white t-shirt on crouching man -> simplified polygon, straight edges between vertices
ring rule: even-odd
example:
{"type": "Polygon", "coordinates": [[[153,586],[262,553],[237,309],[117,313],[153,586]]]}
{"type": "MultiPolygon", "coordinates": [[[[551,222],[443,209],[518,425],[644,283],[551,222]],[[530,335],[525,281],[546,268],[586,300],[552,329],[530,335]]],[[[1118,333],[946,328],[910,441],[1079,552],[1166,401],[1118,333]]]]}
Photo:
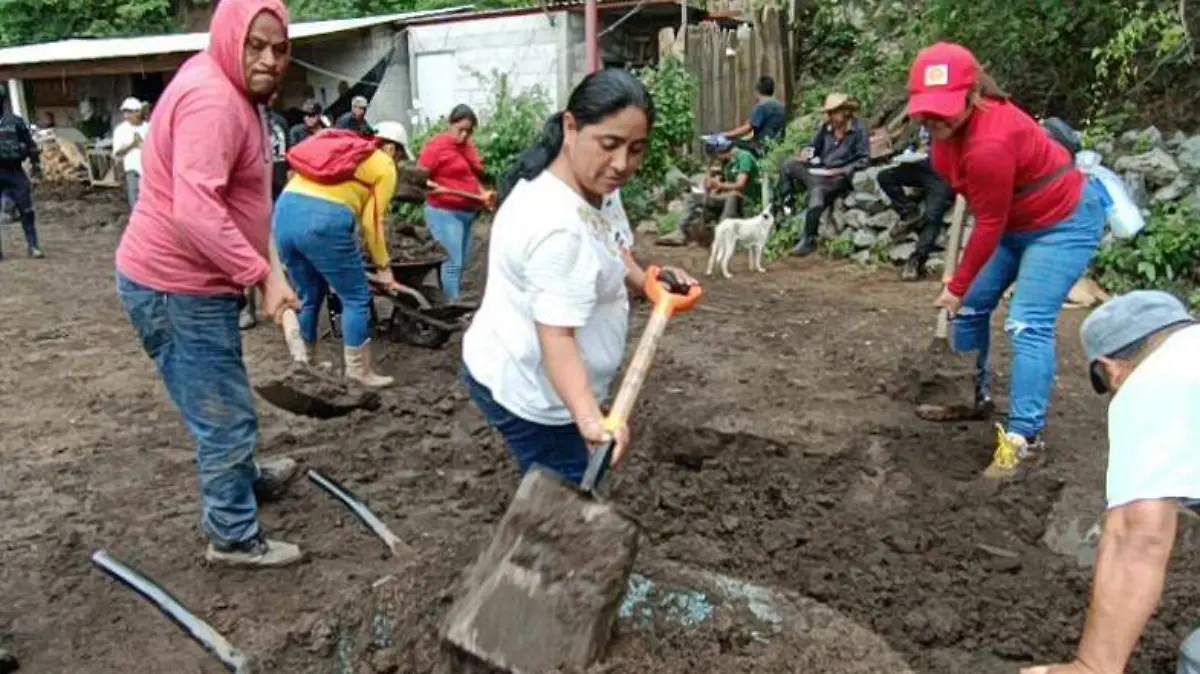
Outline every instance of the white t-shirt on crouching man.
{"type": "Polygon", "coordinates": [[[594,396],[599,401],[605,400],[623,359],[630,322],[624,253],[632,247],[633,236],[618,190],[608,195],[598,210],[550,172],[544,170],[536,179],[519,182],[497,214],[492,226],[485,293],[480,307],[463,339],[463,359],[472,376],[491,391],[494,400],[518,417],[538,424],[559,425],[572,423],[572,415],[555,390],[544,367],[536,324],[573,328],[594,396]]]}

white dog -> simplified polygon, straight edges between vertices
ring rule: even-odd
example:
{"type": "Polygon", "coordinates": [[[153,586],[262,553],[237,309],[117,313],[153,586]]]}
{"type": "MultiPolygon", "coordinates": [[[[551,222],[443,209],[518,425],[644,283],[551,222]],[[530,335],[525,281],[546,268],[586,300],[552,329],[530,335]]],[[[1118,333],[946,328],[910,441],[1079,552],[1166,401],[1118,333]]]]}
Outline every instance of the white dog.
{"type": "Polygon", "coordinates": [[[721,221],[716,227],[707,268],[706,275],[712,275],[715,265],[719,263],[725,278],[732,278],[728,264],[740,243],[748,252],[749,266],[752,271],[765,272],[762,262],[763,250],[773,231],[775,222],[774,216],[769,209],[756,216],[748,218],[728,218],[721,221]]]}

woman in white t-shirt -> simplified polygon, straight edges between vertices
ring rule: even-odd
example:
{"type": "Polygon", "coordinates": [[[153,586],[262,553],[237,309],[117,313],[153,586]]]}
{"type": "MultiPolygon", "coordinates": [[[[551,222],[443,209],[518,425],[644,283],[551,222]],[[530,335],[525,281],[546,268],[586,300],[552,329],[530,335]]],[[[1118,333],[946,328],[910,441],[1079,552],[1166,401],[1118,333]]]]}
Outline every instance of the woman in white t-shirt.
{"type": "MultiPolygon", "coordinates": [[[[635,173],[645,154],[655,112],[651,96],[639,80],[624,69],[607,69],[588,75],[572,92],[566,109],[548,119],[541,137],[500,185],[500,205],[491,229],[486,286],[481,305],[463,339],[464,379],[471,396],[492,427],[504,436],[523,474],[536,463],[580,483],[591,451],[615,440],[612,464],[619,462],[629,441],[627,427],[608,434],[600,407],[621,366],[629,329],[629,289],[640,293],[646,276],[631,254],[633,237],[620,197],[620,187],[635,173]]],[[[696,281],[680,270],[667,268],[687,286],[696,281]]]]}

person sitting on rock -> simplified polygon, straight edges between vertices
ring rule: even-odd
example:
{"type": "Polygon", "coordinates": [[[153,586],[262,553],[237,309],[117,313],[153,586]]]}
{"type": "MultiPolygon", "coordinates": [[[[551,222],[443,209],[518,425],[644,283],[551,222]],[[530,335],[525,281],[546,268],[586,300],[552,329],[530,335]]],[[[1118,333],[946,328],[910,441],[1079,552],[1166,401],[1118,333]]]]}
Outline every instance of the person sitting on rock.
{"type": "Polygon", "coordinates": [[[727,218],[740,218],[745,210],[745,203],[749,200],[755,200],[759,193],[757,160],[750,151],[737,146],[734,141],[722,135],[718,135],[706,142],[706,148],[721,164],[718,175],[710,175],[704,180],[702,192],[693,192],[688,195],[687,215],[679,229],[659,239],[660,244],[685,244],[691,240],[707,247],[711,242],[711,234],[717,222],[727,218]],[[706,221],[712,217],[712,226],[707,226],[706,221]]]}
{"type": "Polygon", "coordinates": [[[948,183],[933,168],[928,156],[929,136],[925,128],[919,127],[916,138],[899,158],[899,163],[880,172],[876,178],[880,188],[890,201],[902,221],[892,231],[893,240],[909,232],[916,225],[923,222],[915,249],[906,262],[901,274],[901,280],[916,281],[924,275],[925,265],[936,244],[937,239],[943,227],[945,215],[954,202],[955,194],[948,183]],[[905,188],[918,190],[915,200],[907,194],[905,188]],[[917,199],[924,200],[923,215],[917,199]]]}
{"type": "Polygon", "coordinates": [[[794,205],[794,195],[798,182],[807,189],[803,237],[790,254],[797,256],[805,256],[817,250],[820,220],[837,198],[851,192],[853,173],[870,165],[870,148],[867,130],[856,116],[860,104],[845,94],[832,93],[825,98],[823,109],[825,120],[810,145],[802,150],[797,157],[785,160],[780,168],[780,197],[786,213],[790,213],[794,205]]]}
{"type": "MultiPolygon", "coordinates": [[[[1100,536],[1090,603],[1078,647],[1070,663],[1021,669],[1022,674],[1095,674],[1126,671],[1131,654],[1161,598],[1177,532],[1180,508],[1194,509],[1200,497],[1200,387],[1200,325],[1177,297],[1162,291],[1136,291],[1109,300],[1086,318],[1079,332],[1096,393],[1111,393],[1107,417],[1108,445],[1106,491],[1107,507],[1100,536]]],[[[1183,643],[1177,674],[1200,674],[1200,630],[1193,630],[1183,643]]]]}
{"type": "Polygon", "coordinates": [[[769,75],[762,75],[756,84],[755,93],[755,104],[746,123],[734,129],[724,132],[724,136],[736,140],[751,135],[748,139],[738,142],[739,146],[761,156],[765,149],[765,142],[780,142],[784,137],[786,129],[786,107],[775,97],[775,80],[769,75]]]}

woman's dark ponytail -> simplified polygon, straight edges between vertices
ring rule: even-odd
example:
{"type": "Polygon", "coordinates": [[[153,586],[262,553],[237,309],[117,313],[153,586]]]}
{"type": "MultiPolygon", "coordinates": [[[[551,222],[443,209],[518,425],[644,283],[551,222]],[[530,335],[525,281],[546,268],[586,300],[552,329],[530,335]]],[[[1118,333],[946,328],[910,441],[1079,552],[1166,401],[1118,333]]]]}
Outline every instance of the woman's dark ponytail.
{"type": "Polygon", "coordinates": [[[561,150],[564,139],[562,128],[564,113],[560,111],[550,116],[545,123],[538,139],[533,145],[522,153],[514,167],[507,172],[500,182],[497,205],[501,204],[521,180],[533,180],[553,162],[561,150]]]}
{"type": "Polygon", "coordinates": [[[570,112],[577,126],[583,128],[601,121],[630,107],[638,108],[645,114],[648,127],[654,127],[655,109],[651,95],[641,81],[626,69],[610,68],[588,74],[572,91],[565,110],[554,114],[547,121],[538,140],[522,154],[517,163],[499,182],[498,204],[502,204],[521,179],[532,180],[552,164],[562,150],[564,139],[563,128],[564,112],[570,112]]]}

